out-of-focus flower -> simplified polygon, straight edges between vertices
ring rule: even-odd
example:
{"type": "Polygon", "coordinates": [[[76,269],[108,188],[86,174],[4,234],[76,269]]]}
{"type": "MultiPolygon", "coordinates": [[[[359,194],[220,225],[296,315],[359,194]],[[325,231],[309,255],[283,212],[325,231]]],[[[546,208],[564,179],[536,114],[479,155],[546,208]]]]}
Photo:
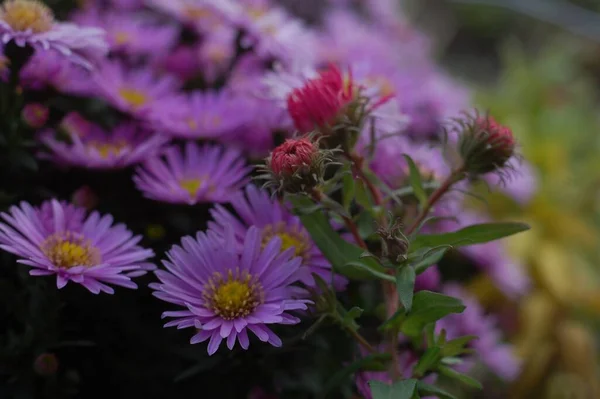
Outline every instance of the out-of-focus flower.
{"type": "Polygon", "coordinates": [[[478,338],[472,341],[470,345],[476,350],[476,356],[492,371],[502,378],[508,380],[512,380],[518,375],[520,368],[520,363],[513,352],[513,348],[509,345],[502,343],[496,319],[485,314],[480,304],[473,298],[468,296],[459,286],[447,285],[444,289],[444,294],[462,299],[463,303],[466,307],[463,313],[449,315],[439,321],[436,325],[436,331],[446,330],[446,339],[450,340],[469,335],[477,336],[478,338]]]}
{"type": "Polygon", "coordinates": [[[36,129],[43,127],[47,121],[49,116],[49,109],[45,106],[39,103],[30,103],[25,106],[22,111],[22,118],[29,127],[36,129]]]}
{"type": "Polygon", "coordinates": [[[150,69],[129,70],[121,64],[114,62],[105,62],[94,75],[94,80],[98,88],[99,95],[109,102],[114,107],[133,116],[147,120],[152,117],[157,109],[155,105],[168,97],[172,97],[179,85],[175,78],[167,75],[158,76],[150,69]]]}
{"type": "MultiPolygon", "coordinates": [[[[209,222],[209,228],[224,236],[227,228],[232,227],[236,238],[235,243],[241,251],[246,231],[253,226],[259,228],[261,233],[261,240],[264,245],[275,236],[280,237],[282,244],[282,250],[294,249],[295,255],[301,257],[303,264],[309,268],[310,272],[319,275],[325,282],[331,282],[336,289],[340,290],[345,287],[346,281],[342,276],[336,275],[332,272],[331,266],[318,248],[313,242],[298,217],[291,214],[278,202],[270,197],[268,192],[260,190],[253,185],[248,185],[245,190],[245,195],[239,195],[232,199],[231,204],[237,216],[221,206],[218,205],[210,211],[214,221],[209,222]]],[[[303,278],[304,283],[310,286],[316,286],[312,276],[308,275],[303,278]]],[[[231,245],[235,245],[232,240],[231,245]]]]}
{"type": "Polygon", "coordinates": [[[174,50],[170,52],[162,59],[158,60],[161,68],[177,77],[183,81],[190,79],[199,74],[202,68],[199,51],[195,46],[181,45],[174,50]]]}
{"type": "Polygon", "coordinates": [[[92,169],[114,169],[123,168],[140,162],[158,153],[170,139],[163,135],[149,132],[132,123],[125,123],[116,127],[109,134],[96,125],[81,136],[73,132],[68,132],[68,140],[64,141],[53,131],[47,131],[41,134],[40,140],[51,152],[39,154],[43,158],[48,158],[59,164],[82,167],[92,169]]]}
{"type": "Polygon", "coordinates": [[[174,203],[192,204],[213,202],[222,203],[229,202],[234,196],[248,181],[247,175],[251,170],[238,150],[209,144],[201,146],[193,142],[187,142],[184,151],[175,146],[168,148],[165,152],[164,157],[158,157],[147,160],[142,166],[138,168],[134,180],[138,189],[143,192],[146,197],[160,201],[174,203]]]}
{"type": "Polygon", "coordinates": [[[25,65],[21,71],[20,76],[20,83],[26,88],[30,90],[42,90],[50,87],[61,93],[76,95],[81,96],[86,96],[95,94],[95,87],[91,79],[91,72],[78,65],[74,64],[67,60],[59,54],[54,52],[36,52],[25,65]]]}
{"type": "Polygon", "coordinates": [[[538,189],[538,179],[537,172],[531,164],[524,160],[519,160],[513,159],[509,161],[508,168],[512,171],[506,176],[502,176],[495,173],[490,173],[484,177],[487,182],[497,187],[497,189],[514,200],[521,205],[525,205],[531,201],[535,195],[538,189]]]}
{"type": "Polygon", "coordinates": [[[109,48],[104,37],[104,31],[97,28],[84,28],[71,23],[66,23],[55,21],[52,11],[42,2],[34,0],[5,0],[1,7],[0,14],[0,35],[2,43],[6,44],[12,41],[19,47],[24,47],[28,45],[39,51],[52,50],[57,52],[74,62],[90,68],[93,62],[105,56],[109,48]]]}
{"type": "Polygon", "coordinates": [[[223,91],[207,91],[203,92],[197,91],[173,100],[164,105],[161,101],[155,105],[159,107],[170,107],[170,109],[163,109],[157,120],[165,130],[175,137],[190,139],[210,139],[225,140],[227,135],[231,135],[248,125],[254,116],[251,109],[247,107],[248,103],[244,97],[225,90],[223,91]]]}
{"type": "Polygon", "coordinates": [[[98,202],[98,198],[94,191],[88,186],[83,186],[78,189],[72,194],[72,203],[77,206],[85,209],[89,211],[95,208],[98,202]]]}
{"type": "Polygon", "coordinates": [[[419,291],[423,290],[434,291],[438,290],[441,282],[441,276],[439,271],[436,266],[431,266],[424,272],[416,277],[415,286],[415,291],[419,291]]]}
{"type": "Polygon", "coordinates": [[[147,3],[152,7],[165,13],[170,15],[185,25],[189,27],[195,28],[203,32],[211,30],[222,23],[221,15],[216,6],[221,0],[149,0],[147,3]]]}
{"type": "Polygon", "coordinates": [[[237,32],[231,27],[224,26],[211,32],[204,37],[199,53],[200,59],[200,63],[202,67],[202,76],[206,82],[213,83],[224,74],[227,72],[236,51],[235,40],[237,32]]]}
{"type": "Polygon", "coordinates": [[[294,249],[290,248],[282,252],[282,241],[278,236],[263,242],[259,229],[253,227],[248,229],[242,240],[242,252],[237,249],[232,229],[226,229],[223,237],[209,230],[206,234],[199,231],[196,238],[184,237],[180,246],[174,246],[167,254],[169,260],[163,261],[166,271],[159,270],[155,272],[161,282],[151,285],[157,298],[184,308],[185,310],[163,312],[163,317],[176,318],[164,326],[176,326],[180,328],[193,327],[198,331],[189,341],[194,344],[209,340],[208,355],[214,354],[225,338],[229,349],[234,348],[236,340],[244,350],[249,346],[248,331],[274,346],[282,346],[281,339],[266,325],[271,324],[295,324],[301,321],[288,312],[296,310],[305,310],[309,301],[295,298],[295,288],[291,285],[298,281],[302,273],[301,258],[293,257],[294,249]]]}
{"type": "Polygon", "coordinates": [[[113,218],[109,215],[102,216],[95,211],[86,217],[84,209],[56,200],[45,201],[40,207],[33,207],[25,202],[10,208],[9,212],[0,214],[4,222],[0,222],[0,248],[19,257],[18,262],[32,267],[30,274],[36,276],[56,275],[57,287],[62,288],[70,281],[80,284],[96,295],[100,292],[111,294],[115,291],[108,284],[131,288],[137,288],[131,277],[139,276],[154,268],[147,260],[154,255],[152,250],[142,248],[137,245],[142,236],[134,236],[123,224],[113,225],[113,218]]]}
{"type": "Polygon", "coordinates": [[[47,377],[54,375],[58,371],[59,363],[57,358],[55,354],[51,353],[41,353],[35,360],[33,366],[34,371],[39,375],[47,377]]]}

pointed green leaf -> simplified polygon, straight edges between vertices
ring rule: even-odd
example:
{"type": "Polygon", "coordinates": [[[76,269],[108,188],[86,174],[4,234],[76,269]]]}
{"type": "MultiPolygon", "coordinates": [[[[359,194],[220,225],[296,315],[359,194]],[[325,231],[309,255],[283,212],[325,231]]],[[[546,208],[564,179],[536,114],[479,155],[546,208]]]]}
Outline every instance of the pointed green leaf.
{"type": "Polygon", "coordinates": [[[353,330],[357,330],[359,327],[355,320],[362,315],[363,311],[364,310],[358,307],[353,307],[345,313],[342,319],[342,323],[344,326],[353,330]]]}
{"type": "Polygon", "coordinates": [[[351,173],[346,173],[342,180],[343,184],[342,199],[342,204],[347,211],[349,209],[355,194],[355,180],[351,173]]]}
{"type": "Polygon", "coordinates": [[[418,275],[424,272],[431,266],[436,264],[443,258],[444,254],[448,251],[449,247],[447,245],[442,247],[434,248],[426,253],[420,260],[413,264],[416,274],[418,275]]]}
{"type": "Polygon", "coordinates": [[[412,307],[414,290],[415,280],[416,276],[415,271],[411,266],[404,266],[397,271],[396,278],[396,286],[399,297],[400,302],[404,307],[406,313],[410,312],[412,307]]]}
{"type": "Polygon", "coordinates": [[[369,211],[373,208],[374,204],[370,194],[365,184],[362,180],[359,179],[355,181],[355,198],[358,204],[369,211]]]}
{"type": "Polygon", "coordinates": [[[421,395],[434,396],[438,397],[440,399],[457,399],[456,397],[442,389],[437,387],[433,385],[428,384],[418,380],[417,385],[417,390],[421,395]]]}
{"type": "Polygon", "coordinates": [[[351,274],[355,274],[351,270],[356,268],[356,273],[367,273],[371,276],[379,279],[388,281],[394,283],[397,281],[393,276],[388,274],[384,272],[381,266],[377,267],[373,267],[372,263],[366,264],[364,260],[372,261],[374,259],[367,258],[363,258],[356,261],[350,262],[346,264],[346,270],[351,274]]]}
{"type": "Polygon", "coordinates": [[[402,324],[402,332],[411,337],[419,337],[425,326],[442,318],[451,313],[460,313],[466,308],[459,299],[451,297],[441,294],[428,291],[421,291],[414,295],[412,310],[402,324]]]}
{"type": "Polygon", "coordinates": [[[447,377],[458,381],[464,384],[477,389],[483,389],[481,383],[473,378],[467,375],[460,373],[449,367],[445,366],[440,366],[438,369],[439,372],[447,377]]]}
{"type": "Polygon", "coordinates": [[[413,375],[419,378],[423,377],[427,371],[435,369],[439,363],[442,358],[441,348],[435,346],[427,349],[423,355],[420,358],[418,362],[415,366],[413,370],[413,375]]]}
{"type": "Polygon", "coordinates": [[[417,380],[413,379],[399,381],[393,385],[389,385],[379,381],[370,381],[369,383],[373,399],[412,399],[416,389],[417,380]]]}
{"type": "Polygon", "coordinates": [[[406,160],[409,167],[409,181],[415,195],[418,200],[420,205],[423,206],[426,204],[428,198],[423,186],[422,178],[419,170],[412,158],[406,154],[403,155],[406,160]]]}
{"type": "Polygon", "coordinates": [[[472,335],[468,336],[464,336],[447,342],[443,345],[442,350],[442,355],[445,357],[452,357],[460,355],[467,351],[466,346],[472,341],[479,337],[472,335]]]}
{"type": "Polygon", "coordinates": [[[484,243],[496,240],[528,230],[530,228],[527,224],[521,223],[508,223],[489,223],[473,225],[451,233],[421,235],[411,242],[411,251],[428,247],[432,248],[443,245],[451,245],[457,247],[484,243]]]}

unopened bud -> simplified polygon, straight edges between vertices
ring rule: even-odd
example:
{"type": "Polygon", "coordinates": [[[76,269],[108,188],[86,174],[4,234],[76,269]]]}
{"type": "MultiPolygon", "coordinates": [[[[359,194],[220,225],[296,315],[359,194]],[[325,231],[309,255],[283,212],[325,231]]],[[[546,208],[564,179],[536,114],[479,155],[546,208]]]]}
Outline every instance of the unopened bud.
{"type": "Polygon", "coordinates": [[[34,129],[38,129],[44,126],[48,119],[49,115],[49,111],[47,107],[41,104],[37,103],[31,103],[24,106],[22,113],[22,118],[27,125],[34,129]]]}
{"type": "Polygon", "coordinates": [[[377,233],[381,238],[382,244],[382,253],[384,257],[395,263],[406,259],[406,254],[408,253],[409,243],[408,239],[402,232],[402,224],[397,222],[388,227],[382,227],[378,228],[377,233]]]}
{"type": "Polygon", "coordinates": [[[50,353],[43,353],[36,358],[33,365],[34,370],[38,375],[45,376],[50,376],[55,375],[58,370],[59,365],[58,360],[54,354],[50,353]]]}
{"type": "Polygon", "coordinates": [[[269,180],[268,184],[276,186],[279,190],[292,193],[303,192],[307,192],[318,185],[322,180],[327,165],[331,160],[331,151],[321,150],[318,143],[308,138],[301,138],[299,139],[289,139],[279,146],[274,149],[271,154],[266,160],[266,165],[264,169],[268,172],[266,176],[269,180]]]}
{"type": "Polygon", "coordinates": [[[482,117],[478,116],[472,117],[469,116],[466,120],[459,121],[460,130],[459,151],[464,163],[464,167],[466,172],[474,174],[483,174],[493,172],[498,170],[505,166],[509,159],[515,154],[516,142],[511,129],[498,123],[490,116],[482,117]]]}

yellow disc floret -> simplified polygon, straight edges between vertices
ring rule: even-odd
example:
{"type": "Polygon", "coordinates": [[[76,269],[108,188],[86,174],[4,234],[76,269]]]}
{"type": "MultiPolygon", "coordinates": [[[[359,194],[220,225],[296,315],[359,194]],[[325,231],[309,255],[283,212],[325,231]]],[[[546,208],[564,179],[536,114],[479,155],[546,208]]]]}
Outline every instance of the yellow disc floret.
{"type": "Polygon", "coordinates": [[[217,272],[212,276],[204,288],[203,295],[207,305],[214,313],[227,320],[231,320],[249,315],[259,305],[264,301],[264,295],[262,287],[256,278],[252,276],[246,271],[241,272],[237,269],[228,271],[226,276],[217,272]]]}
{"type": "Polygon", "coordinates": [[[147,94],[140,90],[132,88],[128,88],[124,87],[119,90],[119,94],[122,99],[134,108],[138,108],[144,105],[148,102],[148,98],[147,94]]]}
{"type": "Polygon", "coordinates": [[[84,266],[88,267],[98,265],[101,261],[101,256],[99,250],[95,247],[87,240],[82,236],[76,233],[66,232],[56,233],[50,236],[42,243],[41,248],[43,252],[54,265],[59,267],[68,268],[79,266],[84,266]]]}
{"type": "Polygon", "coordinates": [[[279,223],[267,226],[263,229],[262,242],[263,249],[274,236],[278,236],[282,242],[282,251],[286,250],[289,248],[294,247],[295,250],[294,255],[305,258],[305,259],[309,257],[310,244],[308,236],[297,226],[289,227],[283,222],[279,222],[279,223]]]}
{"type": "Polygon", "coordinates": [[[0,18],[16,31],[31,31],[35,33],[43,33],[51,30],[54,22],[54,17],[51,9],[41,2],[33,0],[6,0],[2,5],[0,11],[0,18]]]}

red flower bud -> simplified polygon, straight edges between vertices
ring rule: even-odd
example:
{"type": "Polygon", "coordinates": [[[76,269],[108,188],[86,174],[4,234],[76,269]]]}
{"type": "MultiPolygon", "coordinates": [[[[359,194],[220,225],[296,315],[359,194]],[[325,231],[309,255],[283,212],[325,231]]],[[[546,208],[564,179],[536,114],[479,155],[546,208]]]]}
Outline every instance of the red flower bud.
{"type": "Polygon", "coordinates": [[[37,103],[31,103],[24,106],[22,113],[22,118],[29,127],[36,129],[38,129],[44,126],[48,119],[49,115],[49,111],[47,107],[41,104],[37,103]]]}
{"type": "Polygon", "coordinates": [[[298,169],[311,164],[314,157],[318,151],[318,147],[309,140],[310,139],[289,139],[279,146],[274,149],[271,155],[269,166],[271,170],[275,175],[282,176],[292,176],[298,169]]]}
{"type": "Polygon", "coordinates": [[[500,124],[491,117],[470,116],[464,121],[459,121],[460,130],[459,151],[463,159],[465,168],[467,172],[477,174],[484,174],[498,170],[505,166],[509,159],[514,155],[516,147],[516,141],[510,128],[500,124]]]}
{"type": "Polygon", "coordinates": [[[38,375],[45,376],[51,376],[55,374],[58,370],[59,365],[58,360],[54,354],[50,353],[44,353],[39,355],[34,362],[33,366],[34,370],[38,375]]]}

